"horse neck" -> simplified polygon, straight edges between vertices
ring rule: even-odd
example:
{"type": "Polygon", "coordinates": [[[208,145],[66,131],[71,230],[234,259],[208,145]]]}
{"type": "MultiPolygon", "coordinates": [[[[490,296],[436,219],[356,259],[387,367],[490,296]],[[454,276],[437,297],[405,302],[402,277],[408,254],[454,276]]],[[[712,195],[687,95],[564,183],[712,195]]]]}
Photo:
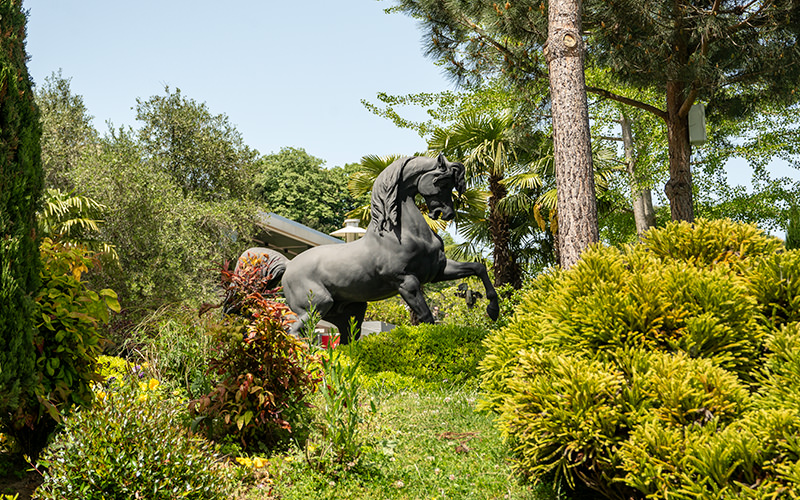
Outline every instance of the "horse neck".
{"type": "Polygon", "coordinates": [[[399,194],[400,218],[400,224],[403,231],[409,230],[417,232],[422,228],[429,232],[429,227],[424,217],[415,202],[415,198],[418,193],[417,186],[417,181],[422,172],[416,172],[415,175],[408,176],[403,183],[399,194]]]}

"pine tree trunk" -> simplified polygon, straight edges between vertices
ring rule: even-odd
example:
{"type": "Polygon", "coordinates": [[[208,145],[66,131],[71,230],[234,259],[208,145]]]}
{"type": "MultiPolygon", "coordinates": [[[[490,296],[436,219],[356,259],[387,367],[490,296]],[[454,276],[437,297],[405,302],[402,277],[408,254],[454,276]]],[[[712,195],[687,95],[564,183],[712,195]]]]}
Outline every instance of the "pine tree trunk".
{"type": "Polygon", "coordinates": [[[581,0],[550,0],[548,15],[548,39],[545,52],[549,67],[554,137],[554,160],[556,176],[559,247],[561,268],[568,269],[578,260],[581,253],[587,246],[599,240],[595,191],[592,164],[587,101],[583,68],[584,44],[581,35],[581,0]]]}
{"type": "Polygon", "coordinates": [[[690,163],[691,147],[689,142],[688,121],[688,113],[680,113],[685,98],[684,93],[685,87],[683,82],[667,82],[667,131],[669,154],[669,165],[670,179],[667,183],[664,190],[666,195],[670,202],[672,220],[694,221],[692,186],[690,163]]]}
{"type": "Polygon", "coordinates": [[[652,203],[652,198],[650,189],[646,187],[641,187],[641,180],[637,174],[635,168],[635,159],[633,155],[633,146],[632,127],[631,122],[623,112],[621,116],[620,122],[622,130],[622,135],[626,165],[631,191],[632,203],[637,234],[640,238],[647,230],[655,225],[655,215],[652,203]]]}

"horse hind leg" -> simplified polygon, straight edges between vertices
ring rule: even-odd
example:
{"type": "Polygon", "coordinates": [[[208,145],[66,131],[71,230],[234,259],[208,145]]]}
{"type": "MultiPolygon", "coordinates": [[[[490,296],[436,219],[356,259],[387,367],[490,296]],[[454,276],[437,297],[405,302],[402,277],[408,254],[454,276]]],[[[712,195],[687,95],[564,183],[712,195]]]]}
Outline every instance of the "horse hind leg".
{"type": "MultiPolygon", "coordinates": [[[[313,315],[317,322],[321,318],[325,317],[333,305],[333,300],[328,296],[310,296],[307,300],[301,304],[289,304],[291,310],[295,313],[296,317],[295,321],[291,323],[288,331],[292,335],[299,338],[303,336],[303,330],[313,315]]],[[[312,328],[316,325],[311,325],[312,328]]]]}
{"type": "MultiPolygon", "coordinates": [[[[338,328],[340,336],[340,344],[345,345],[349,344],[350,340],[358,340],[360,337],[361,330],[367,306],[367,302],[360,302],[358,303],[352,303],[342,308],[341,312],[334,313],[330,313],[323,318],[333,324],[338,328]],[[351,318],[355,319],[352,330],[351,329],[351,318]]],[[[331,309],[337,309],[336,307],[331,309]]]]}

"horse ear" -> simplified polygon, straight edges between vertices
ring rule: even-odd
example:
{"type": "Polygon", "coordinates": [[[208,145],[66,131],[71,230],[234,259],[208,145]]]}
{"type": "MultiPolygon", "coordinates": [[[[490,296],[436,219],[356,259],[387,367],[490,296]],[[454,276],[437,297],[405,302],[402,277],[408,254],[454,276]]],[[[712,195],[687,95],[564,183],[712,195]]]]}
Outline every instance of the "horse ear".
{"type": "Polygon", "coordinates": [[[441,170],[446,170],[447,166],[447,161],[445,157],[442,152],[440,152],[437,158],[437,167],[441,170]]]}
{"type": "Polygon", "coordinates": [[[465,167],[460,163],[453,163],[453,167],[455,172],[455,186],[457,191],[459,195],[463,195],[466,190],[465,167]]]}

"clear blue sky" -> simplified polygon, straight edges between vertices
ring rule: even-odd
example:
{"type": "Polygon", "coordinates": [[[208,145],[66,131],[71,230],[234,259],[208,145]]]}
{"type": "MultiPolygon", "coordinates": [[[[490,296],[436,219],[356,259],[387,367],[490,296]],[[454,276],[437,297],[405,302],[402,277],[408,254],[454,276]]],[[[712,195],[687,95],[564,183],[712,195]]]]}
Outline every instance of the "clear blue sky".
{"type": "Polygon", "coordinates": [[[185,96],[207,104],[213,114],[226,114],[242,135],[246,144],[267,155],[287,146],[303,148],[310,154],[324,160],[329,167],[358,161],[366,154],[412,154],[425,149],[425,142],[412,131],[397,129],[392,123],[367,111],[359,100],[376,101],[376,93],[402,94],[437,91],[454,88],[440,68],[422,54],[421,33],[414,21],[404,15],[383,13],[392,2],[371,0],[313,1],[240,0],[235,2],[199,0],[143,0],[122,2],[105,0],[24,0],[23,7],[29,11],[27,46],[30,73],[37,85],[59,68],[71,82],[72,91],[82,96],[98,130],[105,133],[107,120],[117,126],[138,126],[135,120],[136,99],[163,93],[164,86],[179,88],[185,96]]]}
{"type": "MultiPolygon", "coordinates": [[[[266,155],[287,146],[304,148],[308,153],[324,160],[329,167],[358,161],[366,154],[412,154],[425,149],[425,142],[412,131],[399,129],[387,120],[371,114],[360,102],[362,98],[375,102],[377,93],[404,94],[454,89],[442,70],[422,54],[421,32],[415,22],[404,15],[385,13],[392,0],[314,0],[304,1],[242,0],[227,3],[205,0],[143,0],[122,2],[105,0],[24,0],[24,7],[29,10],[27,49],[30,56],[29,69],[36,83],[61,68],[64,77],[71,78],[73,92],[82,95],[99,131],[105,132],[108,119],[117,126],[137,126],[133,109],[137,99],[163,93],[164,86],[181,89],[185,96],[207,104],[213,114],[225,113],[250,145],[266,155]]],[[[742,161],[733,161],[728,167],[730,184],[750,184],[750,170],[742,161]]],[[[800,178],[800,173],[779,160],[771,164],[773,175],[800,178]]]]}

